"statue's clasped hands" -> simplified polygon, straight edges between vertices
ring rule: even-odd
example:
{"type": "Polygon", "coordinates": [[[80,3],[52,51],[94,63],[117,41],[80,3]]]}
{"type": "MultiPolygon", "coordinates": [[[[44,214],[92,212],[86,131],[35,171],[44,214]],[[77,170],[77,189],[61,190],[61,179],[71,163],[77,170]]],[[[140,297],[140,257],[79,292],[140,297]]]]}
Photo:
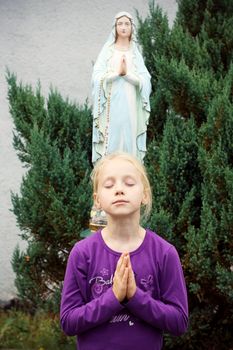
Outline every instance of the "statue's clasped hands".
{"type": "Polygon", "coordinates": [[[128,300],[132,298],[134,295],[136,291],[136,283],[134,275],[131,264],[130,257],[128,253],[122,253],[122,254],[117,263],[117,264],[113,280],[113,286],[112,288],[115,295],[119,302],[121,302],[126,299],[128,300]]]}
{"type": "Polygon", "coordinates": [[[126,57],[124,54],[121,59],[119,74],[121,76],[123,76],[127,74],[127,66],[126,57]]]}

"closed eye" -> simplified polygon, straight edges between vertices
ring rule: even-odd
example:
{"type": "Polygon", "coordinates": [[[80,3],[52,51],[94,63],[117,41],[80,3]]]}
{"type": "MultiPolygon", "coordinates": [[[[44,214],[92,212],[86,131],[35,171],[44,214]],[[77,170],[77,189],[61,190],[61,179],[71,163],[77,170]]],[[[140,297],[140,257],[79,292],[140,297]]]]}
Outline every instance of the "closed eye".
{"type": "Polygon", "coordinates": [[[108,184],[103,186],[105,187],[103,188],[108,188],[106,189],[111,188],[112,188],[113,185],[112,184],[108,184]]]}
{"type": "Polygon", "coordinates": [[[131,187],[135,185],[135,183],[126,183],[127,186],[131,187]]]}

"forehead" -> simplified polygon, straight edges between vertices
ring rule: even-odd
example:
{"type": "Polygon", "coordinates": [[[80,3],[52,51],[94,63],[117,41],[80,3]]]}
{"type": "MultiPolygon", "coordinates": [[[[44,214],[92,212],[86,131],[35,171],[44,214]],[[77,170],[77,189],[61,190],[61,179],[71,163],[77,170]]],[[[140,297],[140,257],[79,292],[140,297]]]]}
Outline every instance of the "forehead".
{"type": "Polygon", "coordinates": [[[124,16],[121,17],[116,20],[117,24],[119,22],[130,22],[131,23],[130,19],[128,17],[124,16]]]}
{"type": "Polygon", "coordinates": [[[103,180],[110,177],[120,177],[129,176],[136,177],[140,177],[140,174],[138,170],[135,166],[134,164],[127,160],[119,158],[115,159],[110,160],[103,165],[101,169],[99,174],[99,178],[103,180]]]}

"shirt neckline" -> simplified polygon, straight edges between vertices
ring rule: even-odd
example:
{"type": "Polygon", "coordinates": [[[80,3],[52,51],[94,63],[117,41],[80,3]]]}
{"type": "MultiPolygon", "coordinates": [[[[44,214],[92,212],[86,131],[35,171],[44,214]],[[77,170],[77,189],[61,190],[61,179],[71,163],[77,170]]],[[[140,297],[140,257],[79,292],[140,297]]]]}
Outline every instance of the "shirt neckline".
{"type": "MultiPolygon", "coordinates": [[[[104,248],[112,254],[118,256],[119,256],[123,253],[119,252],[118,252],[110,248],[105,242],[102,236],[102,232],[101,234],[102,229],[99,229],[97,233],[99,240],[104,248]]],[[[130,256],[138,254],[141,250],[143,250],[145,245],[148,238],[148,231],[149,230],[145,229],[145,236],[142,242],[139,246],[138,248],[128,254],[130,254],[130,256]]]]}

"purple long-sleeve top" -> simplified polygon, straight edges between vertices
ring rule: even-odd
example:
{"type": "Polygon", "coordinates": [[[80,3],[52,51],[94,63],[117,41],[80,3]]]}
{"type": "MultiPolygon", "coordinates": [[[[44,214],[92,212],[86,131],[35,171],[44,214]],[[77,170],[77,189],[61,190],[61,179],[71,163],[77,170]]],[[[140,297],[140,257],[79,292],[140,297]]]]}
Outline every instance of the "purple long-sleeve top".
{"type": "Polygon", "coordinates": [[[187,295],[182,268],[178,254],[174,247],[155,233],[147,229],[143,243],[134,251],[130,253],[131,262],[135,277],[137,287],[135,295],[128,301],[121,303],[117,300],[112,290],[113,278],[117,262],[121,254],[114,251],[105,244],[100,231],[77,243],[72,249],[68,260],[62,293],[61,310],[61,325],[65,333],[69,335],[77,335],[78,350],[124,350],[128,349],[141,350],[144,346],[148,350],[160,350],[162,346],[162,336],[164,331],[174,335],[180,335],[186,331],[188,323],[188,314],[187,295]]]}

